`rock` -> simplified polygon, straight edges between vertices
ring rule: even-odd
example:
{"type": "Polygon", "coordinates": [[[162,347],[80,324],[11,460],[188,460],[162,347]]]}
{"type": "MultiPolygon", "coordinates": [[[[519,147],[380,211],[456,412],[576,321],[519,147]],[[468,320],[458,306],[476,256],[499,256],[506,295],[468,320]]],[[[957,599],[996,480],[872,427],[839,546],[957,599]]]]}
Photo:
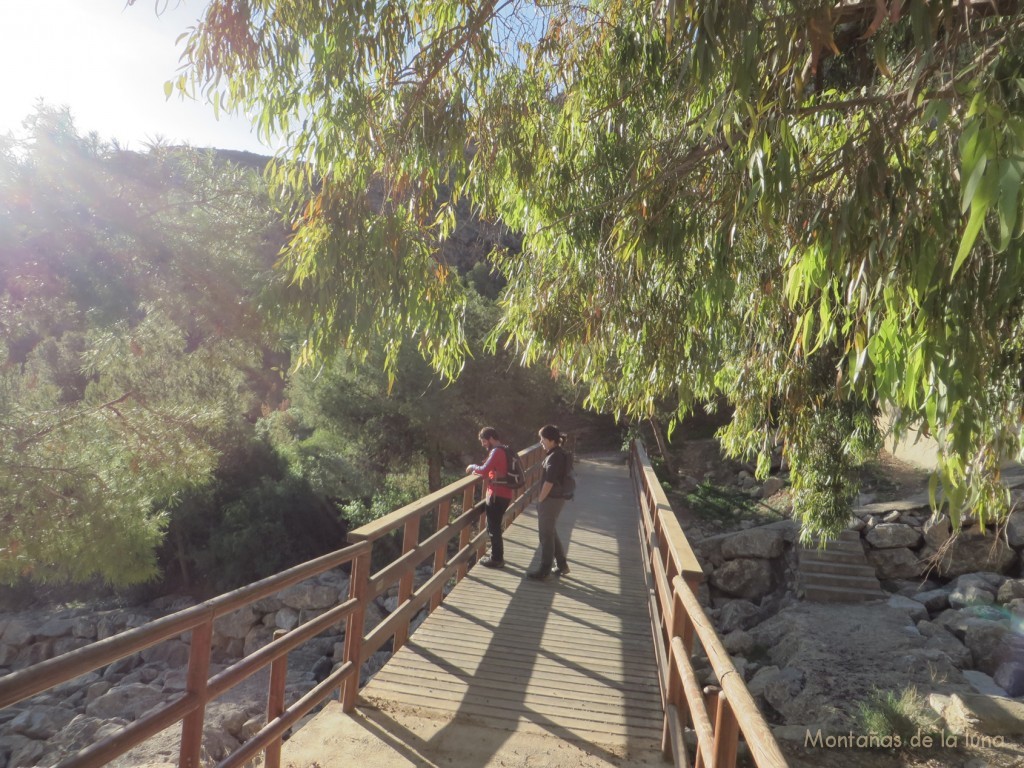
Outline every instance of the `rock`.
{"type": "Polygon", "coordinates": [[[33,766],[46,754],[45,746],[43,742],[32,740],[25,740],[21,745],[12,751],[7,764],[12,768],[20,768],[23,766],[33,766]]]}
{"type": "Polygon", "coordinates": [[[360,685],[364,684],[378,671],[383,667],[390,657],[389,653],[382,651],[378,651],[371,656],[362,666],[360,672],[360,685]]]}
{"type": "Polygon", "coordinates": [[[29,627],[27,623],[18,619],[8,619],[4,627],[2,635],[0,638],[5,644],[13,646],[25,646],[32,642],[35,636],[29,627]]]}
{"type": "Polygon", "coordinates": [[[726,562],[714,572],[711,578],[711,584],[726,594],[748,599],[756,599],[772,591],[775,585],[774,573],[768,560],[745,558],[738,558],[726,562]]]}
{"type": "Polygon", "coordinates": [[[953,588],[971,586],[976,586],[982,589],[987,589],[995,594],[1008,577],[999,573],[991,572],[980,571],[960,575],[953,584],[953,588]]]}
{"type": "Polygon", "coordinates": [[[752,677],[747,686],[750,693],[753,697],[763,696],[766,686],[777,678],[781,672],[778,666],[771,665],[762,668],[752,677]]]}
{"type": "Polygon", "coordinates": [[[976,692],[986,695],[1006,696],[1006,691],[995,683],[994,678],[982,672],[975,670],[966,670],[962,672],[964,678],[976,692]]]}
{"type": "Polygon", "coordinates": [[[1006,524],[1006,534],[1007,540],[1010,546],[1016,549],[1024,548],[1024,508],[1015,509],[1008,517],[1006,524]]]}
{"type": "Polygon", "coordinates": [[[273,640],[274,628],[268,627],[261,624],[252,628],[246,636],[243,648],[243,655],[247,656],[263,647],[273,640]]]}
{"type": "Polygon", "coordinates": [[[999,588],[997,595],[997,601],[1001,604],[1007,604],[1016,599],[1024,599],[1024,579],[1007,579],[999,588]]]}
{"type": "Polygon", "coordinates": [[[900,595],[892,595],[888,601],[888,605],[892,608],[906,612],[914,622],[929,619],[929,614],[928,609],[920,602],[910,598],[900,595]]]}
{"type": "Polygon", "coordinates": [[[791,667],[787,667],[765,681],[762,690],[762,696],[775,710],[783,711],[795,696],[804,688],[805,676],[801,670],[791,667]]]}
{"type": "Polygon", "coordinates": [[[244,639],[253,625],[257,623],[260,618],[250,604],[216,619],[214,623],[214,635],[224,638],[237,639],[244,639]]]}
{"type": "Polygon", "coordinates": [[[14,662],[13,666],[18,667],[29,667],[49,659],[53,657],[54,642],[51,638],[40,642],[35,642],[30,645],[21,648],[18,653],[14,662]]]}
{"type": "Polygon", "coordinates": [[[1007,573],[1017,560],[1017,553],[998,536],[982,534],[976,530],[962,532],[953,539],[949,547],[938,559],[938,573],[945,578],[950,578],[982,569],[999,573],[1007,573]]]}
{"type": "Polygon", "coordinates": [[[177,692],[187,690],[187,670],[171,670],[164,676],[163,683],[163,690],[166,692],[177,692]]]}
{"type": "Polygon", "coordinates": [[[171,668],[180,668],[187,667],[190,654],[190,646],[179,640],[173,639],[143,650],[140,654],[144,662],[151,664],[156,663],[164,664],[171,668]]]}
{"type": "Polygon", "coordinates": [[[73,718],[67,726],[57,735],[56,740],[66,751],[77,751],[95,742],[95,735],[99,728],[105,724],[103,720],[80,714],[73,718]]]}
{"type": "Polygon", "coordinates": [[[944,712],[945,721],[956,734],[972,731],[992,736],[1017,736],[1024,735],[1024,703],[1014,701],[1009,699],[978,694],[953,694],[944,712]]]}
{"type": "Polygon", "coordinates": [[[980,620],[975,620],[967,624],[965,631],[964,643],[971,652],[975,668],[988,674],[992,674],[998,665],[997,652],[1005,635],[1010,631],[1003,623],[980,620]]]}
{"type": "Polygon", "coordinates": [[[276,612],[274,620],[276,627],[289,631],[295,628],[299,623],[299,614],[297,610],[289,606],[285,606],[276,612]]]}
{"type": "Polygon", "coordinates": [[[723,636],[722,642],[727,652],[734,656],[746,656],[755,648],[755,642],[752,636],[748,633],[741,629],[737,629],[723,636]]]}
{"type": "Polygon", "coordinates": [[[103,679],[109,681],[119,680],[123,676],[131,671],[140,663],[141,659],[134,655],[116,660],[106,667],[101,674],[103,679]]]}
{"type": "Polygon", "coordinates": [[[89,672],[67,682],[58,685],[51,689],[52,693],[58,696],[63,697],[69,696],[87,687],[100,680],[100,675],[95,672],[89,672]]]}
{"type": "Polygon", "coordinates": [[[779,492],[784,486],[784,482],[781,478],[775,477],[770,477],[762,484],[760,494],[762,498],[768,498],[779,492]]]}
{"type": "Polygon", "coordinates": [[[19,649],[15,646],[12,645],[0,644],[0,667],[7,667],[13,665],[17,657],[19,649]]]}
{"type": "Polygon", "coordinates": [[[86,708],[86,714],[102,719],[121,717],[131,720],[136,719],[150,709],[163,702],[164,698],[161,689],[142,683],[131,683],[114,687],[88,704],[86,708]]]}
{"type": "Polygon", "coordinates": [[[737,630],[749,629],[758,623],[758,617],[761,612],[760,608],[748,600],[729,600],[719,611],[717,624],[720,632],[727,633],[737,630]]]}
{"type": "Polygon", "coordinates": [[[53,639],[53,656],[59,656],[90,644],[91,641],[85,638],[69,636],[64,636],[53,639]]]}
{"type": "Polygon", "coordinates": [[[337,587],[306,581],[287,588],[281,591],[278,596],[283,604],[294,609],[321,610],[331,608],[339,603],[339,591],[337,587]]]}
{"type": "Polygon", "coordinates": [[[903,547],[915,547],[921,543],[922,538],[920,532],[908,525],[897,523],[882,522],[871,529],[865,536],[866,540],[876,549],[893,549],[903,547]]]}
{"type": "Polygon", "coordinates": [[[12,732],[31,739],[46,740],[52,737],[69,723],[76,716],[73,711],[59,707],[50,706],[46,707],[34,706],[30,709],[22,712],[9,723],[7,727],[12,732]]]}
{"type": "Polygon", "coordinates": [[[891,579],[912,578],[920,574],[922,566],[917,557],[911,550],[904,547],[899,548],[877,549],[867,551],[866,555],[869,562],[875,569],[878,579],[891,579]]]}
{"type": "Polygon", "coordinates": [[[312,667],[312,676],[318,684],[328,677],[332,670],[333,664],[332,659],[326,656],[321,656],[312,667]]]}
{"type": "Polygon", "coordinates": [[[997,667],[993,676],[994,682],[1010,696],[1014,698],[1024,696],[1024,660],[1014,660],[1012,661],[1004,661],[997,667]]]}
{"type": "Polygon", "coordinates": [[[53,618],[47,621],[35,630],[35,634],[37,638],[56,638],[72,634],[73,624],[72,620],[66,619],[53,618]]]}
{"type": "Polygon", "coordinates": [[[206,727],[203,734],[203,754],[208,759],[202,762],[218,762],[241,746],[237,739],[230,734],[215,727],[206,727]]]}
{"type": "Polygon", "coordinates": [[[953,665],[962,670],[969,667],[974,662],[970,650],[953,635],[941,626],[928,622],[919,622],[917,626],[920,631],[927,636],[925,648],[931,650],[937,650],[945,654],[953,665]],[[928,629],[927,634],[923,625],[927,625],[928,629]]]}
{"type": "Polygon", "coordinates": [[[943,514],[936,518],[930,518],[922,525],[923,536],[925,543],[934,549],[938,550],[947,542],[951,534],[951,530],[950,521],[948,515],[943,514]]]}
{"type": "Polygon", "coordinates": [[[911,595],[911,599],[920,602],[927,609],[929,613],[935,613],[944,610],[948,605],[949,592],[944,589],[936,589],[911,595]]]}
{"type": "Polygon", "coordinates": [[[754,529],[741,532],[730,536],[723,541],[721,547],[722,557],[726,560],[734,560],[740,558],[753,558],[770,559],[780,557],[784,550],[784,540],[780,531],[767,529],[754,529]]]}
{"type": "Polygon", "coordinates": [[[955,608],[962,608],[974,605],[991,605],[994,601],[994,596],[992,591],[971,585],[972,586],[958,587],[949,593],[948,599],[950,607],[955,608]]]}
{"type": "Polygon", "coordinates": [[[102,680],[92,684],[87,688],[86,695],[86,702],[87,704],[93,701],[109,691],[112,687],[112,683],[106,680],[102,680]]]}
{"type": "Polygon", "coordinates": [[[901,518],[901,514],[899,510],[894,510],[883,516],[882,521],[884,523],[890,524],[891,523],[898,523],[901,518]]]}
{"type": "Polygon", "coordinates": [[[236,705],[225,705],[218,711],[217,720],[220,730],[227,732],[237,739],[241,739],[245,724],[250,718],[249,713],[245,707],[236,705]]]}

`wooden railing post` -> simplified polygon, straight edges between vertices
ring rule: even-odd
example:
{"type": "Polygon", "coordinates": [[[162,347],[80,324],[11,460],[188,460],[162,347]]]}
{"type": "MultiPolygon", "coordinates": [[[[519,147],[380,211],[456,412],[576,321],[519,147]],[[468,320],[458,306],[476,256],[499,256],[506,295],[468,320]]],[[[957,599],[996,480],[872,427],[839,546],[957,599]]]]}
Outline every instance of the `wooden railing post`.
{"type": "Polygon", "coordinates": [[[738,748],[739,727],[725,691],[718,692],[714,732],[715,736],[714,761],[715,768],[735,768],[736,764],[738,748]]]}
{"type": "Polygon", "coordinates": [[[358,605],[349,616],[346,623],[346,631],[344,647],[344,662],[351,662],[354,666],[354,671],[343,684],[340,697],[344,712],[350,712],[354,709],[359,690],[361,659],[361,653],[366,605],[368,599],[371,558],[371,550],[368,550],[353,560],[350,578],[350,599],[355,599],[358,605]]]}
{"type": "Polygon", "coordinates": [[[212,650],[213,616],[212,612],[207,620],[193,628],[191,632],[189,661],[186,684],[188,693],[196,696],[200,705],[183,719],[179,758],[179,768],[199,768],[204,724],[209,668],[212,650]]]}
{"type": "MultiPolygon", "coordinates": [[[[268,689],[268,697],[266,722],[269,723],[281,716],[285,708],[285,690],[287,675],[287,653],[271,662],[270,679],[268,689]]],[[[280,768],[282,740],[279,736],[265,749],[265,759],[264,768],[280,768]]],[[[279,629],[274,632],[273,639],[277,640],[287,634],[286,630],[279,629]]]]}
{"type": "MultiPolygon", "coordinates": [[[[463,510],[471,510],[475,505],[475,494],[476,486],[470,486],[464,490],[463,510]]],[[[486,529],[487,523],[486,514],[481,514],[472,528],[474,535],[486,529]]],[[[476,555],[478,560],[486,550],[487,545],[486,540],[477,546],[476,555]]]]}
{"type": "MultiPolygon", "coordinates": [[[[436,530],[440,530],[449,524],[451,517],[451,501],[447,499],[437,505],[436,530]]],[[[433,573],[437,573],[443,569],[447,558],[446,548],[441,548],[435,553],[433,565],[433,573]]],[[[438,608],[443,600],[444,596],[443,586],[442,589],[432,596],[429,605],[429,611],[432,612],[438,608]]]]}
{"type": "MultiPolygon", "coordinates": [[[[408,519],[404,526],[402,551],[403,555],[415,549],[419,542],[420,523],[421,517],[417,515],[408,519]]],[[[398,606],[401,607],[410,597],[413,591],[415,571],[411,571],[400,578],[398,588],[398,606]]],[[[397,652],[407,641],[409,633],[409,622],[405,621],[395,629],[393,651],[397,652]]]]}

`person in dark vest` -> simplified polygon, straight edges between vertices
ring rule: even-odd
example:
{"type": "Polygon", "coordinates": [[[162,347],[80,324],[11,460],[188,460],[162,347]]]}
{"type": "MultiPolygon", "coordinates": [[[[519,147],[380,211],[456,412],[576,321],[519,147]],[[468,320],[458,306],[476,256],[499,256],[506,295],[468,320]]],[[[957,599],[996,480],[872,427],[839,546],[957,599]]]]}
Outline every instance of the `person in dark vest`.
{"type": "Polygon", "coordinates": [[[491,568],[501,568],[504,564],[504,554],[502,525],[505,512],[516,493],[514,489],[496,483],[508,474],[508,463],[504,445],[500,440],[497,430],[492,427],[483,427],[478,436],[481,446],[489,451],[487,458],[482,465],[471,464],[466,467],[466,473],[482,475],[485,479],[486,492],[485,505],[487,528],[491,544],[490,555],[480,559],[480,565],[491,568]]]}
{"type": "Polygon", "coordinates": [[[563,544],[559,537],[556,525],[559,515],[567,500],[563,485],[568,472],[569,458],[561,446],[565,437],[557,427],[549,424],[541,428],[538,435],[544,451],[542,485],[538,497],[538,530],[540,545],[540,564],[536,569],[527,571],[526,576],[532,579],[543,580],[552,575],[562,576],[570,573],[563,544]]]}

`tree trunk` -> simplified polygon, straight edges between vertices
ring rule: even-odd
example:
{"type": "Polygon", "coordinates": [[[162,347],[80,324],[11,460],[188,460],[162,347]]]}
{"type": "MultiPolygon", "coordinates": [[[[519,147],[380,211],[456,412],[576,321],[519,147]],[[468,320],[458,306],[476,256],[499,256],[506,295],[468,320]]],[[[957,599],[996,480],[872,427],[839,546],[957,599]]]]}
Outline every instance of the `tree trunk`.
{"type": "Polygon", "coordinates": [[[648,419],[664,464],[665,470],[671,475],[675,475],[674,464],[669,453],[667,441],[658,421],[657,418],[652,416],[648,419]]]}
{"type": "Polygon", "coordinates": [[[175,527],[175,534],[176,556],[179,563],[181,574],[183,591],[189,592],[192,586],[190,571],[188,565],[188,558],[180,525],[175,527]]]}
{"type": "Polygon", "coordinates": [[[432,449],[428,453],[428,486],[431,493],[441,488],[442,456],[439,445],[435,443],[432,449]]]}

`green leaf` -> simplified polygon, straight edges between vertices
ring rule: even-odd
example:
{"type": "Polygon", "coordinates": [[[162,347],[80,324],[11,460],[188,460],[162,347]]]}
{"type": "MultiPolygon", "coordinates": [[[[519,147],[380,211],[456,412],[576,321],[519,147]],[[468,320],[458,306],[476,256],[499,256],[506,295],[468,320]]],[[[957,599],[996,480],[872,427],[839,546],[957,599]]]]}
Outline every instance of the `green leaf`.
{"type": "Polygon", "coordinates": [[[987,206],[979,205],[974,205],[968,222],[961,240],[958,252],[950,276],[950,280],[954,278],[969,254],[977,238],[987,212],[987,206]]]}

